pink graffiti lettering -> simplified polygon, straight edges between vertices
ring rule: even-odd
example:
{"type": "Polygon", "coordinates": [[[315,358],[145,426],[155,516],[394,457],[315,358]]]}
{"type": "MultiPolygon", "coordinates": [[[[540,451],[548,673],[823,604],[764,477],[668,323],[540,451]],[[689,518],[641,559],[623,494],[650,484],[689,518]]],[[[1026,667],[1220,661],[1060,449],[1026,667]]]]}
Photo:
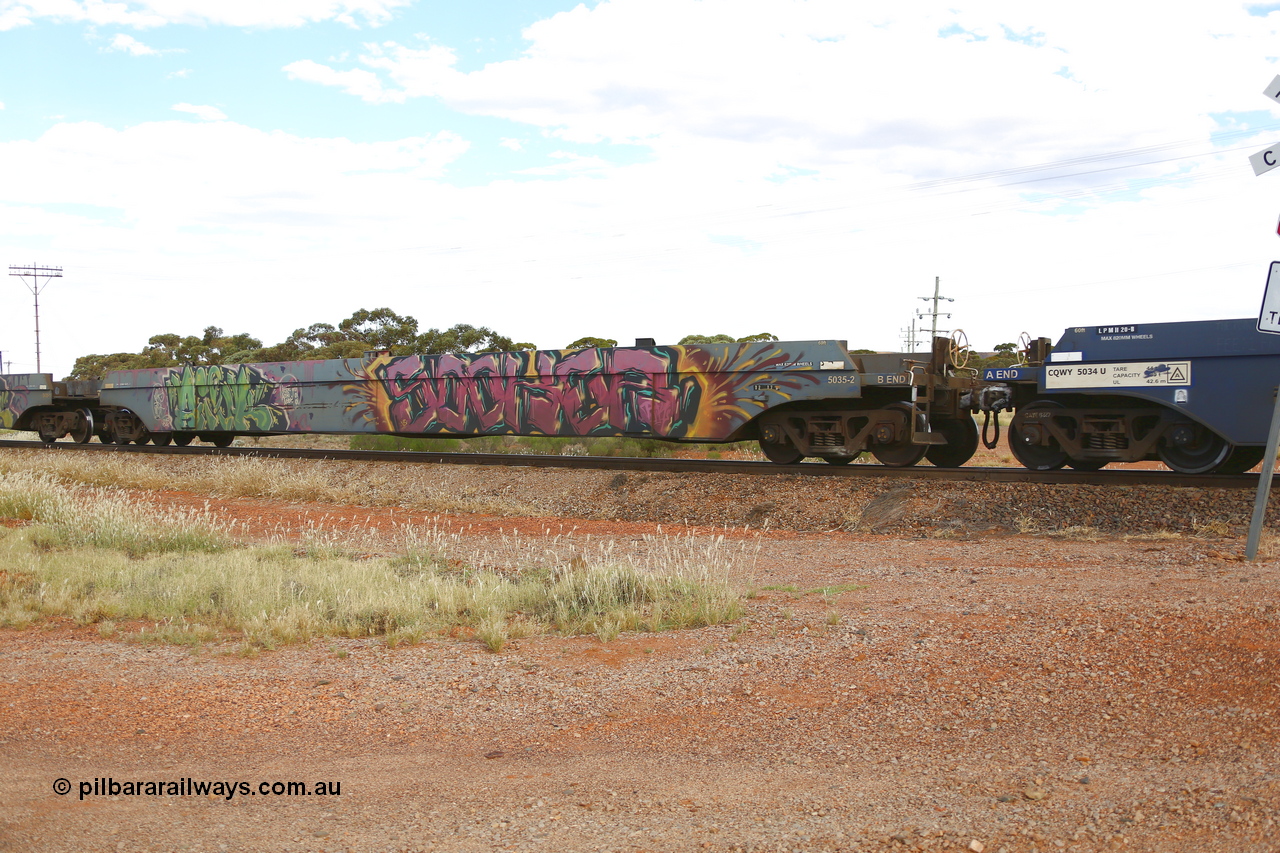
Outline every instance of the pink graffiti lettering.
{"type": "Polygon", "coordinates": [[[415,356],[396,359],[382,368],[379,377],[386,395],[391,430],[407,432],[461,432],[476,433],[513,432],[554,435],[617,434],[661,430],[678,421],[682,399],[669,355],[649,350],[587,350],[566,353],[552,352],[467,355],[415,356]]]}

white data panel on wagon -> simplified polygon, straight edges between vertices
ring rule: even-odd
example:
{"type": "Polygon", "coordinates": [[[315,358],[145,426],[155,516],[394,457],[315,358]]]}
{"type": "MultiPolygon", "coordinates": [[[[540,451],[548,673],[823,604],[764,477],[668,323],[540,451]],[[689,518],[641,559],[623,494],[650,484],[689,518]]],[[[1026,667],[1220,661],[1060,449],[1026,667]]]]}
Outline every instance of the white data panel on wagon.
{"type": "Polygon", "coordinates": [[[1191,384],[1191,363],[1187,361],[1171,362],[1118,363],[1114,364],[1052,365],[1045,368],[1045,389],[1129,387],[1164,386],[1185,386],[1191,384]]]}

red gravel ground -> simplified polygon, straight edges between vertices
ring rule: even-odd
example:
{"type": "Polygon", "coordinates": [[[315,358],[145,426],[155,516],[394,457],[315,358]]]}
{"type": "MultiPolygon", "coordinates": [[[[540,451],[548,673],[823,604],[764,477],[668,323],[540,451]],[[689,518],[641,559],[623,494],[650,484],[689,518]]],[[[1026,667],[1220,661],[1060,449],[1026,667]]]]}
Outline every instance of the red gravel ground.
{"type": "MultiPolygon", "coordinates": [[[[234,645],[198,650],[137,642],[126,625],[112,639],[61,623],[0,632],[0,849],[28,851],[419,850],[1270,850],[1280,849],[1280,769],[1275,714],[1280,692],[1280,564],[1239,562],[1240,542],[1174,538],[1072,540],[993,533],[945,538],[741,531],[728,535],[760,543],[754,596],[739,624],[660,634],[520,640],[493,655],[465,634],[392,649],[379,640],[327,640],[243,658],[234,645]],[[232,796],[94,794],[93,781],[175,784],[187,780],[246,784],[232,796]],[[340,795],[293,796],[257,793],[259,784],[292,781],[340,783],[340,795]]],[[[148,501],[201,508],[245,523],[250,538],[289,528],[435,523],[477,538],[505,532],[631,540],[657,528],[647,523],[457,516],[156,492],[148,501]]]]}

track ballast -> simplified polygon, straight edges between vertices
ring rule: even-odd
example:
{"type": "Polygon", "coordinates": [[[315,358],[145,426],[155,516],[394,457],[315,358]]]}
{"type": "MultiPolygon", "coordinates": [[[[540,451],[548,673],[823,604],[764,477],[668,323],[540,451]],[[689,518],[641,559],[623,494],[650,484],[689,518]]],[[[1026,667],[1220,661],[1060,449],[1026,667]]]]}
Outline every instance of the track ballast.
{"type": "Polygon", "coordinates": [[[1171,471],[1125,469],[1089,471],[1067,469],[1040,471],[1018,468],[973,467],[939,468],[924,464],[905,467],[890,467],[876,464],[828,465],[817,461],[784,465],[768,462],[658,458],[569,456],[522,454],[445,453],[413,451],[378,451],[296,448],[128,445],[62,442],[49,445],[36,441],[0,441],[0,449],[44,450],[50,452],[83,452],[364,461],[556,468],[679,473],[706,473],[861,478],[914,479],[1019,483],[1077,484],[1125,487],[1151,485],[1178,488],[1206,488],[1241,489],[1258,487],[1258,474],[1224,475],[1187,475],[1171,471]]]}

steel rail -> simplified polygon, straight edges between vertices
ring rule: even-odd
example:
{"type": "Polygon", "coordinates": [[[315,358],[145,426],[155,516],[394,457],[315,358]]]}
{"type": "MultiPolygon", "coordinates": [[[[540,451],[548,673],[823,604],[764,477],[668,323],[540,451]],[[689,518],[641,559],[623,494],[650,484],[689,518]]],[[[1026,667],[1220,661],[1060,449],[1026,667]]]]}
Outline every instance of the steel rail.
{"type": "Polygon", "coordinates": [[[784,465],[768,462],[663,458],[566,456],[519,454],[444,453],[415,451],[380,451],[252,447],[174,446],[56,443],[48,446],[41,442],[0,440],[0,448],[70,452],[134,453],[188,456],[212,456],[450,464],[652,472],[819,476],[823,477],[903,479],[1118,486],[1154,485],[1175,488],[1257,489],[1258,474],[1224,475],[1188,475],[1170,471],[1125,469],[1032,471],[1028,469],[981,467],[941,468],[923,465],[896,468],[875,464],[853,464],[841,466],[813,462],[784,465]]]}

